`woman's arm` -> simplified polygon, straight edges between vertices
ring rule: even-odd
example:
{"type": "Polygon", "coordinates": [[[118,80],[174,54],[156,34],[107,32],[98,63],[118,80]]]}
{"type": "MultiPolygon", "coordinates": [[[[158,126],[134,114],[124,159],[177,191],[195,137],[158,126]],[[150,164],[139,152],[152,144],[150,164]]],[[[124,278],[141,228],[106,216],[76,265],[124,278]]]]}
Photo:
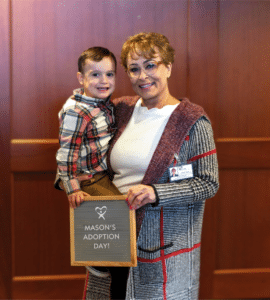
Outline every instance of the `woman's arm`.
{"type": "MultiPolygon", "coordinates": [[[[194,176],[193,178],[180,181],[176,183],[169,183],[153,184],[156,190],[159,200],[159,205],[175,205],[190,204],[197,201],[205,200],[214,196],[219,188],[218,169],[217,155],[213,135],[213,131],[210,123],[207,119],[203,117],[196,122],[190,131],[187,152],[187,162],[192,164],[194,176]]],[[[167,171],[167,179],[168,177],[168,169],[167,171]]],[[[182,153],[180,152],[180,158],[182,153]]]]}
{"type": "Polygon", "coordinates": [[[168,183],[169,175],[169,170],[168,169],[162,177],[160,181],[165,183],[153,184],[152,186],[138,185],[131,188],[128,193],[128,200],[131,206],[136,209],[148,203],[152,203],[154,206],[161,205],[168,205],[172,206],[177,205],[183,205],[207,199],[213,197],[217,191],[219,186],[218,175],[218,168],[216,152],[212,128],[210,123],[207,119],[203,117],[196,122],[189,133],[189,140],[184,143],[188,143],[188,147],[182,146],[179,155],[180,158],[186,157],[187,162],[192,164],[194,177],[192,178],[173,183],[168,183]]]}

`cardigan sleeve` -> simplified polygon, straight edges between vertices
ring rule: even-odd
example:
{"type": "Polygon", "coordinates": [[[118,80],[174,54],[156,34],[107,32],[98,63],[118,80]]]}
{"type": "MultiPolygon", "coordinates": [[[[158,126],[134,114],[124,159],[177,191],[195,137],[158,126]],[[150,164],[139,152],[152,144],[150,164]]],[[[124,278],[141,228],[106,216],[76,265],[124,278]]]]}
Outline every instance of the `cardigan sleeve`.
{"type": "Polygon", "coordinates": [[[167,205],[171,206],[178,205],[184,205],[191,204],[197,201],[205,200],[214,196],[219,188],[218,171],[218,167],[216,151],[211,124],[204,116],[196,122],[191,129],[188,137],[182,146],[179,155],[180,158],[187,157],[187,163],[192,163],[194,176],[193,178],[173,183],[168,183],[169,173],[168,169],[162,177],[160,181],[166,183],[152,184],[159,199],[158,206],[163,206],[167,205]]]}

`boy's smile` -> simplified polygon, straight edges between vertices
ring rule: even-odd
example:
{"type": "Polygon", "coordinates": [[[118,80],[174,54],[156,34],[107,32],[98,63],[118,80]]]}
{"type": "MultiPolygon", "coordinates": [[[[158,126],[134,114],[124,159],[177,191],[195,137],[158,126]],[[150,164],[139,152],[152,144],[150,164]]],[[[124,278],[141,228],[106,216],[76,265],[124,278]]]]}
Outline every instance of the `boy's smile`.
{"type": "Polygon", "coordinates": [[[87,59],[83,68],[83,73],[77,72],[77,76],[79,83],[83,86],[84,90],[84,95],[90,97],[94,98],[105,99],[112,94],[115,88],[115,71],[116,73],[114,61],[109,57],[104,57],[101,61],[97,62],[89,59],[87,59]]]}

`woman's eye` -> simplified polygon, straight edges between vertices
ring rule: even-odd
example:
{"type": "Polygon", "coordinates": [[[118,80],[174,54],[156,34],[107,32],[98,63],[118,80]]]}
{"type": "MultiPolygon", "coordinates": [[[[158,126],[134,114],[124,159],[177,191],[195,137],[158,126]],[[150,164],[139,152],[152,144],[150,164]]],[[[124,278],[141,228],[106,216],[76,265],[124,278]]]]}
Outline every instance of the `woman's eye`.
{"type": "Polygon", "coordinates": [[[135,67],[132,68],[131,69],[130,67],[129,72],[134,74],[135,73],[139,72],[139,68],[135,67]]]}
{"type": "Polygon", "coordinates": [[[156,67],[156,64],[152,63],[150,63],[146,65],[145,68],[147,70],[148,70],[152,69],[156,67]]]}

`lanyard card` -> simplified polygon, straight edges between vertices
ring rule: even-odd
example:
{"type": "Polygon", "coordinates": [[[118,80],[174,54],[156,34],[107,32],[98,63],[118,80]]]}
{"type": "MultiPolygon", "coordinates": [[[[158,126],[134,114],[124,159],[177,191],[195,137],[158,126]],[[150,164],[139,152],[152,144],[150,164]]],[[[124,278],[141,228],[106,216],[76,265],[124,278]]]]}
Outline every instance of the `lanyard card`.
{"type": "Polygon", "coordinates": [[[178,181],[181,180],[191,178],[193,178],[193,169],[192,164],[183,164],[175,166],[169,168],[170,176],[170,182],[178,181]]]}

